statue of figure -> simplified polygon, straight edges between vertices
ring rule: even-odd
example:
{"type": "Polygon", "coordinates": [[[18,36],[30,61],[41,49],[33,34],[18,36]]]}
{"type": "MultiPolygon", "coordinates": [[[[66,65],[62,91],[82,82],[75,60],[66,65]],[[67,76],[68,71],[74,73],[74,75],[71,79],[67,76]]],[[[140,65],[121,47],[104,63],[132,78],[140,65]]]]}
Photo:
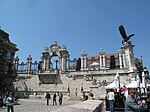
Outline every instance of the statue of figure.
{"type": "Polygon", "coordinates": [[[120,25],[119,28],[120,33],[123,38],[123,44],[125,42],[129,42],[129,39],[136,34],[131,34],[127,36],[125,29],[123,25],[120,25]]]}

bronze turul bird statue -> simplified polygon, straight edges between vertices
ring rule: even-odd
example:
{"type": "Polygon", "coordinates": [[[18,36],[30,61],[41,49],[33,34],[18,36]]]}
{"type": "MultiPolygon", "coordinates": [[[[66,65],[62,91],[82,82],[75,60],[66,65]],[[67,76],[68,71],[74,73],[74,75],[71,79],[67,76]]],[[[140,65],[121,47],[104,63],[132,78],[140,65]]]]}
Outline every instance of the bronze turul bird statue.
{"type": "Polygon", "coordinates": [[[123,25],[120,25],[119,28],[120,33],[123,38],[123,42],[128,42],[131,37],[135,35],[136,34],[131,34],[127,36],[125,29],[123,25]]]}

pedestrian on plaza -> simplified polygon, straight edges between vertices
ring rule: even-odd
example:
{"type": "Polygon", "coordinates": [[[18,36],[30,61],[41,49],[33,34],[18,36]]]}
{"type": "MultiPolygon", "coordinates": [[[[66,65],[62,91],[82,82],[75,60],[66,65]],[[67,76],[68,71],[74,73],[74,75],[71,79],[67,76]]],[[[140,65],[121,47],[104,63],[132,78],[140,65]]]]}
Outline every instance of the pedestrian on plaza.
{"type": "Polygon", "coordinates": [[[56,98],[57,97],[56,93],[54,93],[53,98],[53,106],[56,105],[57,105],[56,98]]]}
{"type": "Polygon", "coordinates": [[[7,107],[7,112],[10,112],[11,109],[11,112],[14,112],[14,100],[12,92],[10,92],[8,98],[6,99],[7,107]]]}
{"type": "Polygon", "coordinates": [[[78,90],[78,88],[76,88],[75,91],[75,96],[77,96],[78,90]]]}
{"type": "Polygon", "coordinates": [[[94,100],[94,94],[93,93],[89,93],[89,98],[87,99],[91,100],[94,100]]]}
{"type": "Polygon", "coordinates": [[[135,101],[135,98],[136,94],[135,90],[131,89],[128,89],[128,96],[125,102],[125,112],[142,112],[142,108],[144,107],[145,101],[144,99],[141,104],[138,105],[135,101]]]}
{"type": "Polygon", "coordinates": [[[49,105],[49,101],[51,97],[49,93],[47,92],[45,97],[47,102],[47,107],[49,105]]]}
{"type": "Polygon", "coordinates": [[[108,94],[107,93],[107,98],[109,102],[110,112],[114,112],[114,99],[115,101],[114,97],[115,98],[114,94],[114,90],[112,88],[108,94]]]}
{"type": "Polygon", "coordinates": [[[61,93],[57,94],[59,95],[59,104],[62,105],[63,94],[61,93]]]}

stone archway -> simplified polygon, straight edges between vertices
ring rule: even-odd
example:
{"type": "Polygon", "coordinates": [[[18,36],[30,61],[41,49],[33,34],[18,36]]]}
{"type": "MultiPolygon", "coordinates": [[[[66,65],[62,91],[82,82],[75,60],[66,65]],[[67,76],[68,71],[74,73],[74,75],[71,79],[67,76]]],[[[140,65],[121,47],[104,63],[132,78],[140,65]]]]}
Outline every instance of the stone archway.
{"type": "Polygon", "coordinates": [[[60,73],[62,73],[66,71],[67,69],[67,61],[69,57],[69,55],[68,51],[67,51],[65,46],[63,46],[61,47],[57,45],[57,42],[55,42],[49,47],[51,48],[46,47],[44,51],[43,53],[42,51],[42,58],[41,56],[42,64],[42,69],[39,73],[38,76],[39,74],[39,79],[42,84],[61,84],[62,82],[60,78],[60,73]],[[55,62],[52,63],[52,59],[55,57],[57,57],[57,61],[56,59],[55,62]],[[55,63],[56,65],[54,69],[51,65],[55,63]]]}
{"type": "Polygon", "coordinates": [[[59,60],[60,60],[58,56],[52,56],[50,59],[50,69],[55,70],[55,69],[59,69],[60,63],[59,65],[59,60]]]}
{"type": "Polygon", "coordinates": [[[58,57],[58,60],[56,60],[57,65],[57,69],[63,72],[65,72],[67,69],[67,59],[69,58],[69,54],[66,48],[66,46],[61,46],[63,47],[58,46],[56,40],[50,47],[50,49],[46,47],[44,51],[43,53],[42,51],[42,58],[41,56],[42,62],[42,70],[52,70],[51,66],[50,66],[52,63],[51,59],[54,57],[58,57]]]}

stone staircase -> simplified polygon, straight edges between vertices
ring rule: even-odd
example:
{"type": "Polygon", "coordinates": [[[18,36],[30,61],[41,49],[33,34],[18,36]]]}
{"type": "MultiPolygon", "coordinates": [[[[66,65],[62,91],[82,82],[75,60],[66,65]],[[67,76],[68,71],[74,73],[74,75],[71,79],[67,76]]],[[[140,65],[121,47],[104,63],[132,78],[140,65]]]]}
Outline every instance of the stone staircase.
{"type": "Polygon", "coordinates": [[[62,74],[61,76],[60,74],[60,78],[61,82],[60,80],[61,83],[55,84],[41,84],[41,81],[40,83],[38,75],[33,75],[30,77],[23,79],[24,78],[18,79],[18,81],[14,83],[15,87],[18,88],[18,91],[39,91],[44,92],[48,91],[55,92],[62,91],[67,92],[69,86],[70,92],[70,94],[66,94],[72,99],[82,99],[83,95],[83,93],[81,91],[82,86],[83,88],[84,93],[85,91],[85,95],[88,95],[91,90],[92,92],[96,98],[97,100],[98,98],[101,94],[105,94],[106,92],[105,88],[103,87],[98,87],[94,85],[93,87],[92,82],[93,81],[87,81],[82,78],[80,78],[77,80],[71,79],[73,78],[69,78],[65,75],[67,74],[62,74]],[[77,87],[77,96],[75,95],[76,89],[77,87]]]}

